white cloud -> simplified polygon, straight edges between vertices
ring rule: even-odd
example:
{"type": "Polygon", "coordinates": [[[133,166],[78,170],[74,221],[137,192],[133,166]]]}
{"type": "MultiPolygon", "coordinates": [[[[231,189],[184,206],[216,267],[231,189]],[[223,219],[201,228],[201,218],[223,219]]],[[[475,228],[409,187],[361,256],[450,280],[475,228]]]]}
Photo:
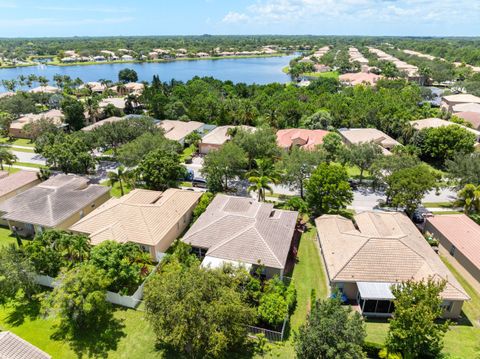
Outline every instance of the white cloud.
{"type": "Polygon", "coordinates": [[[444,22],[449,23],[471,21],[480,18],[480,5],[474,4],[469,0],[354,0],[256,0],[256,2],[249,6],[242,12],[230,12],[223,18],[222,22],[232,22],[249,21],[253,23],[266,24],[285,23],[292,24],[319,21],[331,21],[340,23],[344,21],[356,21],[389,22],[393,21],[410,22],[420,22],[424,21],[440,23],[444,22]]]}
{"type": "Polygon", "coordinates": [[[232,11],[228,13],[223,17],[222,22],[227,23],[234,23],[245,22],[249,20],[249,17],[245,14],[243,13],[233,12],[232,11]]]}

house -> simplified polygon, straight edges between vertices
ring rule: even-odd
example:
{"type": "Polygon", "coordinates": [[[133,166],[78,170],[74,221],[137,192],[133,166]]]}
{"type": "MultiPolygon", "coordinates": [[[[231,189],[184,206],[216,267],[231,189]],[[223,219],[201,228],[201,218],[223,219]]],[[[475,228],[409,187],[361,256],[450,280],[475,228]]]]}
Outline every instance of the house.
{"type": "Polygon", "coordinates": [[[190,223],[193,211],[203,193],[170,188],[164,192],[137,189],[120,198],[113,198],[69,228],[72,232],[85,234],[89,236],[94,246],[106,240],[113,240],[121,243],[130,242],[138,244],[144,251],[150,253],[153,259],[159,259],[162,253],[166,252],[175,239],[179,238],[190,223]]]}
{"type": "Polygon", "coordinates": [[[382,78],[382,76],[372,73],[358,72],[360,73],[346,73],[339,76],[339,81],[346,84],[353,86],[361,84],[375,85],[378,80],[382,78]]]}
{"type": "Polygon", "coordinates": [[[102,82],[97,82],[91,81],[93,82],[88,82],[79,86],[79,89],[83,89],[87,88],[96,93],[103,93],[107,88],[107,86],[106,85],[101,83],[102,82]]]}
{"type": "Polygon", "coordinates": [[[110,198],[109,187],[97,185],[88,185],[88,179],[79,176],[59,174],[25,191],[0,203],[0,218],[7,221],[10,229],[15,230],[22,236],[28,237],[49,228],[66,229],[102,204],[110,198]]]}
{"type": "Polygon", "coordinates": [[[441,118],[428,118],[426,119],[418,120],[414,121],[410,121],[410,124],[416,129],[420,131],[421,130],[429,128],[435,128],[447,126],[459,126],[474,134],[478,142],[480,139],[480,131],[452,122],[440,119],[441,118]]]}
{"type": "MultiPolygon", "coordinates": [[[[1,203],[19,194],[40,183],[36,172],[30,171],[20,171],[9,175],[8,172],[0,171],[0,203],[1,203]]],[[[0,218],[0,225],[8,225],[7,221],[0,218]]]]}
{"type": "Polygon", "coordinates": [[[452,110],[453,114],[456,114],[460,112],[473,112],[480,113],[480,103],[463,103],[455,105],[452,106],[452,110]]]}
{"type": "Polygon", "coordinates": [[[322,73],[328,72],[332,71],[331,67],[326,65],[319,64],[315,64],[314,66],[315,72],[322,73]]]}
{"type": "Polygon", "coordinates": [[[64,117],[62,111],[55,109],[54,109],[38,114],[27,114],[19,118],[11,123],[9,129],[9,137],[20,138],[30,138],[30,136],[25,130],[25,126],[40,121],[44,119],[48,119],[52,121],[56,125],[59,127],[62,127],[64,123],[63,122],[64,117]]]}
{"type": "Polygon", "coordinates": [[[199,152],[202,154],[206,154],[213,150],[219,149],[226,142],[232,138],[229,134],[229,130],[237,128],[252,132],[256,130],[256,128],[249,126],[218,126],[204,136],[201,141],[199,145],[199,152]]]}
{"type": "Polygon", "coordinates": [[[480,97],[475,96],[470,94],[456,94],[454,95],[443,96],[442,98],[442,102],[441,107],[449,112],[453,112],[453,106],[461,104],[472,103],[476,104],[480,104],[480,97]]]}
{"type": "Polygon", "coordinates": [[[0,359],[50,359],[51,356],[18,336],[9,331],[0,332],[0,359]]]}
{"type": "Polygon", "coordinates": [[[298,147],[309,150],[313,150],[319,145],[323,143],[323,138],[330,132],[322,130],[296,129],[285,129],[277,131],[277,142],[278,146],[284,149],[288,150],[295,146],[298,147]]]}
{"type": "Polygon", "coordinates": [[[357,144],[362,143],[373,142],[377,144],[382,148],[382,152],[386,155],[391,154],[391,150],[396,146],[401,145],[401,144],[386,134],[381,131],[377,129],[371,128],[358,128],[354,129],[344,129],[339,131],[339,134],[343,137],[345,144],[357,144]]]}
{"type": "Polygon", "coordinates": [[[274,209],[273,204],[258,202],[250,198],[230,196],[218,194],[205,211],[191,227],[181,240],[191,245],[196,253],[203,259],[202,266],[217,267],[225,263],[241,265],[254,272],[260,269],[265,276],[269,278],[275,275],[283,276],[287,266],[287,262],[291,263],[293,258],[294,246],[299,234],[296,230],[298,212],[274,209]]]}
{"type": "Polygon", "coordinates": [[[480,226],[464,214],[454,214],[450,215],[438,215],[427,218],[425,225],[425,232],[431,233],[435,239],[439,241],[440,252],[449,258],[452,262],[457,263],[475,279],[480,286],[480,226]]]}
{"type": "Polygon", "coordinates": [[[205,128],[205,124],[201,122],[195,121],[191,121],[167,120],[163,120],[157,125],[165,131],[165,136],[167,139],[174,140],[179,142],[183,145],[185,143],[185,139],[190,133],[195,132],[202,133],[205,128]]]}
{"type": "Polygon", "coordinates": [[[41,93],[54,94],[60,91],[60,89],[56,87],[50,86],[46,85],[48,86],[40,86],[29,90],[28,92],[31,93],[41,93]]]}
{"type": "Polygon", "coordinates": [[[103,109],[109,105],[113,105],[116,108],[122,110],[124,110],[126,105],[126,99],[122,97],[113,97],[109,98],[106,98],[101,101],[100,100],[99,107],[103,109]]]}
{"type": "Polygon", "coordinates": [[[462,287],[421,234],[413,223],[405,214],[398,212],[371,212],[357,213],[354,217],[354,221],[337,215],[324,215],[316,218],[317,235],[325,265],[329,283],[332,289],[337,288],[352,302],[357,303],[363,315],[386,317],[390,316],[394,309],[391,286],[411,279],[420,281],[429,278],[448,281],[441,295],[444,318],[457,318],[461,313],[463,302],[470,299],[462,287]]]}
{"type": "Polygon", "coordinates": [[[455,113],[455,117],[456,116],[468,122],[472,125],[473,129],[480,131],[480,112],[472,112],[466,111],[468,112],[461,112],[455,113]]]}
{"type": "Polygon", "coordinates": [[[108,123],[112,123],[122,121],[126,119],[123,117],[117,117],[113,116],[102,120],[98,121],[95,123],[88,126],[82,128],[81,130],[87,132],[93,131],[95,129],[104,125],[108,123]]]}
{"type": "Polygon", "coordinates": [[[145,87],[146,86],[142,83],[131,82],[124,85],[124,86],[127,92],[127,93],[131,93],[140,95],[143,91],[145,87]]]}
{"type": "Polygon", "coordinates": [[[121,58],[122,61],[132,61],[134,59],[133,56],[129,55],[122,55],[121,58]]]}

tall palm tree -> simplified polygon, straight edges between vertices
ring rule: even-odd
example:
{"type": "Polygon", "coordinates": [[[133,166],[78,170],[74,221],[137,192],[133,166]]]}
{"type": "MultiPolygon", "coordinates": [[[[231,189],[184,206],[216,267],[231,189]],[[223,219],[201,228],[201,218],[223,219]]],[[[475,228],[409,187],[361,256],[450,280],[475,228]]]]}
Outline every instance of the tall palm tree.
{"type": "Polygon", "coordinates": [[[97,120],[99,116],[99,103],[97,98],[93,97],[88,97],[85,102],[85,106],[89,117],[90,122],[94,123],[98,121],[97,120]]]}
{"type": "Polygon", "coordinates": [[[458,192],[457,197],[456,205],[463,207],[465,214],[469,214],[476,211],[480,213],[480,185],[476,186],[472,184],[466,184],[463,189],[458,192]]]}
{"type": "Polygon", "coordinates": [[[17,156],[12,153],[5,148],[0,147],[0,169],[3,170],[4,170],[4,164],[11,166],[18,159],[17,156]]]}
{"type": "Polygon", "coordinates": [[[117,183],[119,184],[121,195],[122,197],[124,194],[124,186],[126,183],[130,183],[132,180],[132,171],[130,171],[126,170],[124,166],[119,166],[116,172],[113,171],[108,173],[108,177],[110,182],[110,184],[112,187],[117,183]]]}
{"type": "Polygon", "coordinates": [[[251,184],[248,188],[249,192],[253,191],[257,192],[258,196],[258,201],[265,201],[265,196],[266,190],[273,194],[273,190],[270,184],[274,184],[279,183],[281,175],[279,171],[275,167],[272,161],[265,159],[256,159],[255,161],[256,167],[247,173],[248,180],[251,184]]]}

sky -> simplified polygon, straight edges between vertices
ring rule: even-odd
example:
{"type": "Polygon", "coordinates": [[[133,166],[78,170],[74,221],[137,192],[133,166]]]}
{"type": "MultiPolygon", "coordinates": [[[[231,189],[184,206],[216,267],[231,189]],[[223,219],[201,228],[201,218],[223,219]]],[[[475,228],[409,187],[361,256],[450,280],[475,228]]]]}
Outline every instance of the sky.
{"type": "Polygon", "coordinates": [[[79,1],[39,0],[0,0],[0,37],[30,37],[152,35],[248,34],[377,35],[441,36],[480,36],[480,0],[135,0],[85,0],[79,1]]]}

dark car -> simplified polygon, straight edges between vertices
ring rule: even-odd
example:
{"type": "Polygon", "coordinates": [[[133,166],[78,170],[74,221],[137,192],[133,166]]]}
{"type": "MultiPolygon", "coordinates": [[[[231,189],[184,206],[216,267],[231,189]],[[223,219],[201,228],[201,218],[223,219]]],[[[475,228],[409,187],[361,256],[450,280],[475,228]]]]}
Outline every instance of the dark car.
{"type": "Polygon", "coordinates": [[[205,179],[196,177],[192,181],[192,186],[195,187],[202,188],[206,188],[207,186],[206,180],[205,179]]]}
{"type": "Polygon", "coordinates": [[[409,215],[414,223],[420,224],[424,223],[426,217],[428,217],[432,215],[430,211],[423,207],[419,207],[410,215],[411,214],[407,212],[406,214],[409,215]]]}

